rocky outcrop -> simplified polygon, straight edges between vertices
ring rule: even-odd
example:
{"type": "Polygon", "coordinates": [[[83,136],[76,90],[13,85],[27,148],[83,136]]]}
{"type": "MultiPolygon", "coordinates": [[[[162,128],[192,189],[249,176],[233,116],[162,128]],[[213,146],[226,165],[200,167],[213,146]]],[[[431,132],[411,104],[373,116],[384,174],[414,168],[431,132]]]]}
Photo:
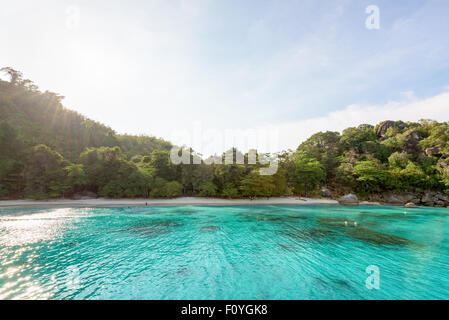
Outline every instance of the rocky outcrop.
{"type": "Polygon", "coordinates": [[[420,198],[421,199],[419,195],[411,192],[401,192],[397,193],[387,192],[389,193],[384,193],[382,196],[384,202],[394,205],[403,205],[409,202],[413,202],[416,203],[420,202],[420,198]]]}
{"type": "Polygon", "coordinates": [[[326,187],[323,187],[321,190],[321,196],[324,197],[331,197],[332,195],[332,191],[326,187]]]}
{"type": "Polygon", "coordinates": [[[429,193],[426,193],[422,196],[421,201],[422,203],[431,205],[435,204],[433,203],[439,199],[435,198],[433,193],[427,192],[429,193]]]}
{"type": "Polygon", "coordinates": [[[437,207],[446,207],[446,203],[444,201],[438,200],[439,201],[435,201],[434,206],[437,207]]]}
{"type": "Polygon", "coordinates": [[[353,194],[348,194],[338,199],[339,203],[351,205],[358,204],[371,204],[377,202],[384,205],[403,206],[407,206],[412,207],[412,205],[418,206],[441,207],[449,207],[449,195],[445,193],[433,191],[429,191],[421,193],[415,192],[394,192],[391,191],[382,193],[373,194],[362,200],[367,200],[362,202],[353,194]]]}
{"type": "Polygon", "coordinates": [[[338,202],[343,205],[357,205],[359,204],[359,200],[356,195],[352,194],[348,194],[344,196],[343,196],[338,199],[338,202]]]}
{"type": "Polygon", "coordinates": [[[404,204],[404,200],[399,198],[397,195],[391,194],[387,194],[389,195],[384,196],[384,201],[390,204],[395,205],[402,205],[404,204]]]}
{"type": "Polygon", "coordinates": [[[398,206],[402,206],[411,203],[417,206],[445,207],[449,206],[449,198],[447,195],[437,192],[433,192],[429,191],[424,193],[402,192],[386,192],[382,194],[378,194],[372,195],[367,199],[370,201],[377,201],[381,203],[386,204],[398,206]]]}
{"type": "Polygon", "coordinates": [[[392,127],[396,127],[396,123],[394,121],[388,120],[379,124],[379,126],[377,130],[377,136],[380,138],[384,138],[388,129],[392,127]]]}
{"type": "Polygon", "coordinates": [[[406,141],[409,142],[416,142],[416,143],[424,139],[423,138],[422,134],[417,130],[415,130],[411,132],[406,136],[406,141]]]}
{"type": "Polygon", "coordinates": [[[415,130],[405,136],[405,143],[404,148],[407,153],[412,154],[417,154],[421,152],[423,151],[419,145],[419,142],[424,139],[422,135],[419,131],[415,130]]]}
{"type": "Polygon", "coordinates": [[[438,200],[448,203],[449,203],[449,197],[440,193],[437,193],[438,200]]]}
{"type": "Polygon", "coordinates": [[[449,205],[449,197],[440,193],[434,192],[426,192],[422,197],[420,202],[427,206],[431,206],[444,207],[449,205]]]}

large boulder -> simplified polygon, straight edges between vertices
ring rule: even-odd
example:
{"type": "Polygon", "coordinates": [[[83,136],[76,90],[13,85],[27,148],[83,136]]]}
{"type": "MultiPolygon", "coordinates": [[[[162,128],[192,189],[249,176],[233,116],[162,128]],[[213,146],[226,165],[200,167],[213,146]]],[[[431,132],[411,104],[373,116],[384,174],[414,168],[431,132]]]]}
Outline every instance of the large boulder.
{"type": "Polygon", "coordinates": [[[377,130],[377,136],[380,138],[384,138],[388,129],[392,127],[396,127],[396,123],[394,121],[388,120],[379,124],[379,126],[377,130]]]}
{"type": "Polygon", "coordinates": [[[415,130],[411,132],[405,137],[407,142],[413,142],[417,143],[422,140],[424,139],[424,138],[421,133],[417,130],[415,130]]]}
{"type": "Polygon", "coordinates": [[[440,193],[438,193],[434,196],[440,201],[442,201],[449,204],[449,197],[440,193]]]}
{"type": "MultiPolygon", "coordinates": [[[[449,205],[449,197],[441,193],[431,193],[432,197],[433,205],[437,207],[445,207],[449,205]]],[[[428,202],[429,204],[432,202],[428,202]]]]}
{"type": "Polygon", "coordinates": [[[421,147],[419,146],[419,142],[424,139],[422,135],[419,131],[415,130],[405,136],[405,145],[404,147],[406,152],[412,154],[417,154],[422,151],[421,147]]]}
{"type": "Polygon", "coordinates": [[[403,200],[398,198],[395,194],[389,194],[384,197],[385,202],[389,203],[387,204],[398,205],[403,205],[404,203],[404,201],[403,200]]]}
{"type": "Polygon", "coordinates": [[[434,206],[435,202],[440,200],[436,196],[436,194],[432,192],[427,192],[422,196],[421,201],[422,203],[427,206],[434,206]]]}
{"type": "Polygon", "coordinates": [[[430,192],[426,192],[426,194],[425,192],[421,199],[421,202],[426,203],[430,202],[434,202],[436,200],[434,196],[434,193],[430,192]]]}
{"type": "Polygon", "coordinates": [[[349,193],[351,194],[348,194],[339,198],[338,201],[340,204],[345,205],[357,205],[359,204],[359,200],[356,195],[349,193]]]}
{"type": "Polygon", "coordinates": [[[389,193],[384,193],[383,196],[384,202],[395,205],[403,205],[410,202],[417,203],[421,202],[421,197],[417,194],[410,192],[401,192],[395,193],[387,192],[389,193]]]}
{"type": "Polygon", "coordinates": [[[445,207],[446,205],[446,203],[444,201],[438,200],[436,202],[435,200],[434,206],[437,207],[445,207]]]}
{"type": "Polygon", "coordinates": [[[331,197],[332,195],[332,194],[331,190],[326,187],[323,187],[321,190],[321,196],[324,197],[331,197]]]}

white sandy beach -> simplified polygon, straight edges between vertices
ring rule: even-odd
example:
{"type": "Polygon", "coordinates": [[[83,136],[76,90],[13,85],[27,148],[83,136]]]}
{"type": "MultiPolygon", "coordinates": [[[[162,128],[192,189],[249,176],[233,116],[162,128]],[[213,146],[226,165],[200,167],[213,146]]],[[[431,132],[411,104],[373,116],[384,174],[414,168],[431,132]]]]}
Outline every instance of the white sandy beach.
{"type": "Polygon", "coordinates": [[[336,200],[302,198],[294,197],[277,198],[250,200],[248,199],[235,199],[231,200],[216,198],[183,197],[172,199],[111,199],[103,198],[83,200],[77,200],[63,199],[39,201],[35,200],[8,200],[0,201],[0,207],[88,207],[145,206],[174,206],[197,205],[217,205],[222,206],[257,205],[282,204],[295,204],[299,205],[318,204],[339,204],[336,200]]]}
{"type": "MultiPolygon", "coordinates": [[[[0,201],[0,207],[110,207],[133,206],[174,206],[197,205],[235,206],[244,205],[277,205],[281,204],[292,205],[337,205],[339,201],[327,199],[318,199],[291,197],[281,197],[266,199],[248,200],[250,199],[234,199],[232,200],[216,198],[183,197],[172,199],[111,199],[103,198],[83,200],[77,200],[63,199],[39,201],[35,200],[8,200],[0,201]]],[[[361,202],[360,205],[380,205],[377,203],[361,202]]]]}

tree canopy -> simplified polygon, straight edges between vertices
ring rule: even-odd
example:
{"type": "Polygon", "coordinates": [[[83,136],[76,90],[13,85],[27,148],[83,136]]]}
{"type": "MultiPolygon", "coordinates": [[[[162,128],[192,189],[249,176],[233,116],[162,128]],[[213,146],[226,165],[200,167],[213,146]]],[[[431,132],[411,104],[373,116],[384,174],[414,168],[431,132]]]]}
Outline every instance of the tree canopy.
{"type": "Polygon", "coordinates": [[[248,164],[248,156],[233,148],[221,155],[223,162],[227,156],[232,155],[234,160],[241,155],[245,160],[245,164],[211,164],[195,156],[199,161],[195,164],[173,164],[170,160],[171,143],[155,137],[118,134],[110,128],[65,108],[62,104],[63,96],[47,91],[43,92],[31,81],[23,78],[23,74],[11,68],[4,68],[0,71],[8,75],[9,81],[0,81],[0,198],[46,198],[69,197],[81,192],[88,191],[106,197],[175,197],[180,195],[229,198],[282,196],[289,195],[317,195],[321,187],[326,186],[337,194],[350,191],[365,195],[386,191],[415,191],[432,190],[446,192],[449,188],[449,123],[426,120],[415,122],[387,121],[374,126],[365,124],[345,129],[342,133],[329,131],[316,133],[300,144],[295,151],[285,151],[269,156],[278,160],[278,170],[274,175],[262,176],[258,170],[264,166],[259,160],[259,153],[255,164],[248,164]]]}

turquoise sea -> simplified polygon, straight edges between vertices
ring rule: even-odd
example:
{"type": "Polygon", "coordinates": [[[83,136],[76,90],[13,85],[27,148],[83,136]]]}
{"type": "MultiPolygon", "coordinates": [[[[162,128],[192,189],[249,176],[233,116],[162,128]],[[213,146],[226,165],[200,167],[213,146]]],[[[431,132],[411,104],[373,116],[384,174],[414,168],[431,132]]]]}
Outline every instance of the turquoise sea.
{"type": "Polygon", "coordinates": [[[0,299],[449,299],[449,209],[433,208],[406,209],[399,207],[286,206],[288,205],[227,207],[211,206],[105,208],[0,209],[0,299]]]}

